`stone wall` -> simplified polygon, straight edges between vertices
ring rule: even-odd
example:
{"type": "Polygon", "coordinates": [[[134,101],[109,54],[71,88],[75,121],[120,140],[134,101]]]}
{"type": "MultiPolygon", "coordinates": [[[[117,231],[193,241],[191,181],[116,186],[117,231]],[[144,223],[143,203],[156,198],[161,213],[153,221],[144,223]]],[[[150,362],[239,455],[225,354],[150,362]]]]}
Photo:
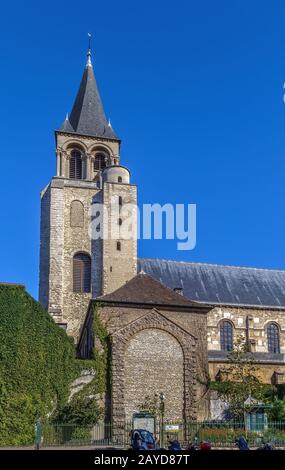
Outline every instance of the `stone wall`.
{"type": "Polygon", "coordinates": [[[108,235],[107,239],[103,240],[103,270],[102,291],[103,295],[113,292],[137,274],[137,214],[136,210],[137,198],[137,189],[135,185],[112,183],[103,183],[103,201],[105,206],[109,208],[112,206],[112,211],[109,211],[108,218],[108,235]],[[123,208],[133,205],[133,212],[129,226],[131,239],[124,239],[124,230],[123,225],[130,216],[129,210],[123,208]],[[119,206],[119,196],[122,201],[122,206],[119,206]],[[120,242],[120,250],[118,250],[117,243],[120,242]],[[123,224],[119,225],[119,218],[123,224]]]}
{"type": "MultiPolygon", "coordinates": [[[[285,377],[285,364],[283,360],[283,364],[279,362],[273,362],[269,363],[261,362],[256,362],[256,374],[260,381],[264,383],[271,384],[276,384],[276,372],[279,377],[279,384],[285,383],[284,379],[285,377]]],[[[212,380],[215,380],[217,375],[221,369],[224,369],[227,365],[227,363],[223,361],[209,361],[209,373],[212,380]]]]}
{"type": "MultiPolygon", "coordinates": [[[[122,218],[124,204],[131,203],[136,204],[136,187],[124,184],[111,184],[105,183],[103,189],[98,189],[95,183],[81,180],[76,181],[57,177],[53,179],[42,195],[41,234],[40,289],[40,301],[58,323],[67,324],[67,333],[77,340],[86,315],[89,302],[91,298],[95,298],[104,293],[113,291],[121,286],[136,274],[137,266],[137,240],[109,239],[105,240],[94,239],[93,232],[92,217],[94,217],[94,204],[104,202],[108,208],[113,197],[122,197],[123,204],[121,211],[122,218]],[[73,293],[73,257],[78,252],[83,252],[91,256],[91,293],[73,293]],[[82,206],[83,214],[80,218],[80,224],[71,219],[71,207],[75,201],[82,206]],[[121,250],[117,249],[117,240],[121,242],[121,250]]],[[[110,224],[110,211],[107,215],[107,224],[110,224]]]]}
{"type": "Polygon", "coordinates": [[[112,405],[112,414],[114,422],[120,422],[131,415],[132,411],[145,396],[145,391],[150,394],[161,392],[165,393],[166,398],[165,402],[169,419],[177,419],[181,416],[188,420],[196,419],[202,420],[208,417],[209,411],[209,403],[205,383],[208,372],[206,341],[206,315],[192,311],[179,311],[142,307],[128,307],[105,305],[100,307],[99,315],[112,337],[112,405]],[[181,399],[182,375],[183,377],[183,405],[181,408],[181,399]],[[143,358],[140,366],[139,356],[147,357],[147,361],[143,358]],[[172,382],[173,392],[169,389],[172,382]],[[183,363],[183,373],[180,371],[183,363]],[[150,364],[146,364],[149,357],[150,364]]]}
{"type": "Polygon", "coordinates": [[[224,319],[229,320],[232,322],[234,329],[234,338],[241,334],[245,335],[246,331],[246,318],[249,317],[249,336],[252,346],[252,351],[257,352],[267,352],[268,350],[267,344],[266,325],[271,322],[274,322],[278,324],[280,328],[280,345],[281,353],[285,353],[285,318],[284,311],[265,309],[258,309],[235,307],[237,308],[215,307],[208,314],[207,320],[208,326],[207,342],[209,350],[220,350],[220,333],[219,329],[220,321],[224,319]]]}
{"type": "Polygon", "coordinates": [[[165,403],[165,419],[171,421],[176,421],[181,422],[183,418],[184,396],[184,382],[183,351],[177,339],[169,333],[159,329],[150,329],[142,330],[133,336],[126,345],[125,356],[125,388],[124,405],[127,420],[131,420],[134,413],[140,411],[142,405],[145,401],[146,397],[153,399],[155,394],[159,395],[162,390],[166,398],[165,403]]]}
{"type": "Polygon", "coordinates": [[[41,192],[41,205],[40,228],[40,260],[39,287],[39,300],[44,308],[48,311],[49,295],[49,272],[50,244],[50,184],[41,192]]]}

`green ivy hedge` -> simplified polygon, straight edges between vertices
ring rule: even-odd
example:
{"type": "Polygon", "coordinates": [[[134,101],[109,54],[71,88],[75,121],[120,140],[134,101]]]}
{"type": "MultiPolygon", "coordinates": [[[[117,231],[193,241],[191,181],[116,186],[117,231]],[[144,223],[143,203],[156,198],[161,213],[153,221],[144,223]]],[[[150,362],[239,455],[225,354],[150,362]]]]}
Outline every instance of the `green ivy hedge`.
{"type": "Polygon", "coordinates": [[[34,423],[39,416],[44,421],[56,406],[62,407],[66,401],[69,393],[69,385],[79,374],[79,366],[75,358],[75,349],[73,340],[58,326],[54,322],[44,309],[20,286],[0,285],[0,445],[20,445],[33,443],[34,437],[34,423]]]}

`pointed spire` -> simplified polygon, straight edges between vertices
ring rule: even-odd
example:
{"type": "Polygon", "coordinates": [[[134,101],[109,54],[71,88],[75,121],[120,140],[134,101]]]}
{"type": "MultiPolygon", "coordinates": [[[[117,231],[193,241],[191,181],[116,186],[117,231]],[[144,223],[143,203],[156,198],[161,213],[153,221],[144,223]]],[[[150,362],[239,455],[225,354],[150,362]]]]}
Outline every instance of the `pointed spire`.
{"type": "Polygon", "coordinates": [[[116,140],[120,140],[116,135],[111,125],[110,121],[108,122],[106,118],[96,81],[91,61],[91,34],[88,32],[89,42],[89,46],[87,56],[87,62],[80,85],[70,116],[58,130],[68,131],[79,134],[92,136],[116,140]]]}
{"type": "Polygon", "coordinates": [[[69,116],[67,112],[66,115],[66,116],[64,121],[60,127],[59,130],[65,132],[74,132],[74,130],[71,125],[69,120],[69,116]]]}

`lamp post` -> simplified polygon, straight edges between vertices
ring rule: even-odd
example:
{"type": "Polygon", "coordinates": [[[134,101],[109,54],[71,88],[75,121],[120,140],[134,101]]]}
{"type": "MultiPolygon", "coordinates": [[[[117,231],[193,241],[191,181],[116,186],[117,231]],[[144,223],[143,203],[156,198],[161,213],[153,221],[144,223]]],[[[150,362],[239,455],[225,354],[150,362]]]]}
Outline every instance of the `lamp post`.
{"type": "Polygon", "coordinates": [[[163,448],[164,446],[164,419],[165,401],[165,395],[161,392],[159,396],[160,400],[160,413],[161,417],[160,422],[160,447],[163,448]]]}

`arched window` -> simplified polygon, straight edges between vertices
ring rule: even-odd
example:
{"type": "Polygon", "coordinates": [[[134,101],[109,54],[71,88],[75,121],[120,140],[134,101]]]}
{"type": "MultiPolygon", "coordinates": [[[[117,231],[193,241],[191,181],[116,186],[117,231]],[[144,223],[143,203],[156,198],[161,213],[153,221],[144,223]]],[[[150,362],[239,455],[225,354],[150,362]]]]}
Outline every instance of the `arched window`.
{"type": "Polygon", "coordinates": [[[122,183],[122,178],[120,175],[118,178],[118,183],[122,183]]]}
{"type": "Polygon", "coordinates": [[[82,179],[82,155],[80,151],[76,149],[72,150],[70,159],[69,176],[72,179],[82,179]]]}
{"type": "Polygon", "coordinates": [[[121,242],[118,241],[117,244],[117,251],[121,251],[121,242]]]}
{"type": "Polygon", "coordinates": [[[279,329],[276,323],[270,323],[267,327],[267,336],[268,348],[268,352],[273,353],[280,353],[280,344],[279,329]]]}
{"type": "Polygon", "coordinates": [[[120,208],[123,204],[122,196],[119,196],[118,201],[120,208]]]}
{"type": "Polygon", "coordinates": [[[70,211],[70,223],[71,227],[84,227],[84,207],[82,203],[82,202],[75,200],[76,201],[72,201],[70,211]]]}
{"type": "Polygon", "coordinates": [[[107,158],[106,154],[102,153],[97,153],[95,157],[94,164],[94,171],[100,171],[104,169],[107,165],[107,158]]]}
{"type": "Polygon", "coordinates": [[[221,350],[224,351],[231,351],[233,348],[233,327],[231,322],[227,320],[223,320],[220,324],[220,342],[221,350]]]}
{"type": "Polygon", "coordinates": [[[91,259],[89,255],[82,253],[76,253],[73,258],[73,292],[82,293],[89,293],[91,290],[91,259]]]}
{"type": "Polygon", "coordinates": [[[119,218],[118,221],[119,226],[123,225],[122,224],[122,220],[123,219],[119,218]]]}

